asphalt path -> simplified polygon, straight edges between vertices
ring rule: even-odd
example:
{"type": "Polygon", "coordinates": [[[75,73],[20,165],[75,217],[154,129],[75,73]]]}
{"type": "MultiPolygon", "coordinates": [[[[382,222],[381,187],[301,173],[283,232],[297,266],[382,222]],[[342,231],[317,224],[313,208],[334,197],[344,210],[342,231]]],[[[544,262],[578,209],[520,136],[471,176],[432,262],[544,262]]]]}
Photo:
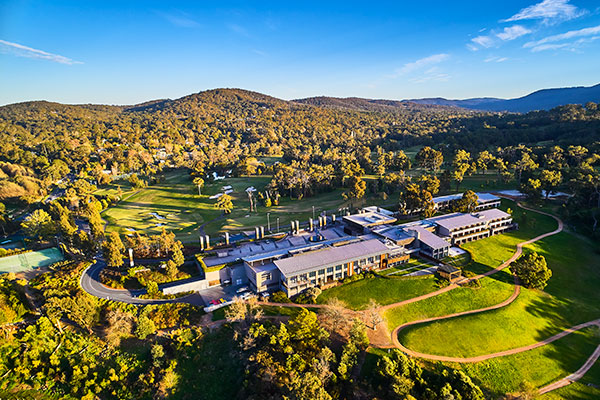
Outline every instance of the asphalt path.
{"type": "Polygon", "coordinates": [[[100,257],[95,257],[95,263],[89,266],[83,273],[80,279],[80,285],[83,290],[89,294],[99,298],[131,304],[140,305],[156,304],[175,303],[186,303],[199,306],[203,306],[204,302],[202,298],[199,294],[195,293],[182,297],[173,299],[143,299],[138,297],[146,292],[144,289],[135,290],[119,289],[110,288],[102,284],[100,280],[100,273],[106,266],[105,261],[100,257]]]}

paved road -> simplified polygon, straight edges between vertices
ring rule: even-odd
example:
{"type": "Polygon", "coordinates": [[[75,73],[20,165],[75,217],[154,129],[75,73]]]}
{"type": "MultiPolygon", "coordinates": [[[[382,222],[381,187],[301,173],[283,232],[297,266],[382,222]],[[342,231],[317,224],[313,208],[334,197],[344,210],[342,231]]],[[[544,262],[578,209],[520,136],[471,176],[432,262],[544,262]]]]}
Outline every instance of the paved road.
{"type": "Polygon", "coordinates": [[[145,290],[137,290],[117,289],[109,288],[101,283],[99,277],[101,270],[106,267],[105,261],[101,258],[97,256],[94,263],[84,271],[80,279],[80,285],[84,291],[96,297],[131,304],[141,305],[171,303],[187,303],[200,306],[204,306],[204,302],[199,294],[195,293],[181,298],[160,300],[154,299],[142,299],[137,296],[145,293],[145,290]]]}

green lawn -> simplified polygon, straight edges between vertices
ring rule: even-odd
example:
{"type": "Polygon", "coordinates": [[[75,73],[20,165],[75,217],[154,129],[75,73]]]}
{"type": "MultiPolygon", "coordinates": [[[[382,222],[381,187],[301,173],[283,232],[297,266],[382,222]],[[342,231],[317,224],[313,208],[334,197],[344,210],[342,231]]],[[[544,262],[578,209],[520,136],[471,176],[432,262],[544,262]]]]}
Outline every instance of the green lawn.
{"type": "Polygon", "coordinates": [[[568,233],[564,232],[531,245],[530,248],[545,256],[553,275],[545,292],[523,289],[517,300],[507,307],[493,311],[414,327],[400,333],[402,343],[414,350],[421,352],[465,357],[494,352],[527,345],[551,336],[568,327],[600,317],[600,271],[597,267],[600,263],[600,255],[594,251],[592,243],[568,233]],[[441,345],[440,340],[450,334],[462,339],[441,345]]]}
{"type": "MultiPolygon", "coordinates": [[[[280,226],[287,225],[294,219],[305,223],[313,214],[313,205],[316,216],[323,210],[331,212],[348,205],[343,199],[341,189],[300,200],[282,197],[279,206],[268,208],[259,206],[257,212],[249,213],[249,204],[245,189],[252,186],[261,192],[270,180],[271,176],[256,176],[236,178],[229,178],[205,185],[200,197],[188,173],[184,169],[168,173],[165,180],[161,183],[138,190],[124,193],[123,200],[103,212],[102,216],[108,223],[107,230],[120,232],[124,234],[131,233],[131,229],[149,234],[159,233],[163,227],[175,233],[178,239],[188,243],[198,241],[198,229],[205,223],[204,232],[212,236],[227,231],[234,233],[243,230],[253,230],[255,226],[268,227],[267,213],[270,213],[271,230],[275,233],[278,217],[280,226]],[[234,209],[232,213],[221,217],[221,212],[213,206],[217,199],[209,199],[212,195],[220,193],[223,186],[232,186],[233,190],[232,194],[234,209]],[[152,214],[157,213],[160,218],[152,214]]],[[[374,196],[369,196],[359,204],[376,204],[380,201],[374,196]]],[[[116,194],[115,186],[102,189],[99,193],[116,194]]]]}
{"type": "MultiPolygon", "coordinates": [[[[515,189],[518,187],[518,183],[514,180],[507,182],[503,182],[501,178],[498,177],[496,171],[489,171],[484,174],[474,174],[469,176],[465,176],[463,181],[459,187],[459,191],[473,190],[474,191],[483,191],[498,190],[515,189]]],[[[452,184],[452,190],[456,189],[455,183],[452,184]]]]}
{"type": "MultiPolygon", "coordinates": [[[[513,280],[507,270],[479,280],[482,288],[459,288],[434,297],[393,309],[387,311],[385,316],[390,331],[397,326],[407,322],[422,319],[491,306],[504,300],[512,294],[513,288],[513,280]]],[[[513,217],[520,225],[521,229],[462,245],[471,255],[471,261],[462,268],[475,273],[481,273],[496,267],[511,256],[516,248],[516,244],[556,228],[557,224],[551,217],[527,211],[517,207],[513,201],[503,200],[502,209],[512,208],[513,212],[513,217]]]]}
{"type": "Polygon", "coordinates": [[[390,304],[408,299],[437,290],[433,276],[429,275],[422,277],[390,278],[379,277],[367,278],[338,286],[324,291],[317,299],[318,303],[324,303],[331,298],[337,298],[345,303],[350,308],[355,310],[364,309],[368,304],[371,298],[381,305],[390,304]]]}
{"type": "MultiPolygon", "coordinates": [[[[517,392],[523,383],[527,382],[534,386],[539,388],[562,378],[579,369],[596,348],[600,336],[597,328],[591,327],[563,338],[549,345],[526,352],[504,357],[497,358],[478,363],[468,364],[444,363],[449,367],[462,370],[474,380],[484,391],[487,398],[501,398],[504,394],[517,392]]],[[[597,399],[600,394],[600,390],[587,386],[586,383],[600,384],[600,362],[596,364],[580,382],[540,397],[544,400],[575,399],[597,399]]],[[[362,370],[362,376],[366,379],[372,378],[377,362],[388,351],[380,349],[370,349],[362,370]]],[[[436,368],[439,364],[424,362],[424,368],[436,368]]]]}
{"type": "MultiPolygon", "coordinates": [[[[509,356],[497,358],[474,364],[451,364],[452,367],[462,369],[469,375],[478,380],[479,384],[494,394],[496,398],[503,394],[518,391],[523,382],[527,382],[537,388],[542,387],[569,375],[581,367],[585,361],[593,352],[597,346],[600,338],[597,327],[591,327],[563,338],[556,342],[530,351],[509,356]]],[[[552,395],[549,394],[543,398],[563,399],[568,397],[557,397],[556,393],[552,395]]]]}

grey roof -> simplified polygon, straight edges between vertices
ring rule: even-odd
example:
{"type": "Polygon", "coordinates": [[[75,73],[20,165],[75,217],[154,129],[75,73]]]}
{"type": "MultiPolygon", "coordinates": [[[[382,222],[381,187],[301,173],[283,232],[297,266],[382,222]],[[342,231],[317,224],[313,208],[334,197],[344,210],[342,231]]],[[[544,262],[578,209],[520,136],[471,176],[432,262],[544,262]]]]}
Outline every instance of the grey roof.
{"type": "Polygon", "coordinates": [[[438,270],[440,270],[447,273],[454,273],[460,271],[459,269],[453,266],[447,264],[443,264],[438,267],[438,270]]]}
{"type": "Polygon", "coordinates": [[[438,225],[445,228],[449,230],[465,227],[473,225],[480,225],[485,223],[485,220],[478,218],[471,214],[455,213],[457,214],[451,214],[445,218],[439,218],[435,220],[438,225]]]}
{"type": "Polygon", "coordinates": [[[274,261],[274,263],[281,272],[286,276],[291,275],[305,271],[313,270],[318,267],[323,267],[348,261],[353,259],[384,254],[390,251],[388,247],[378,239],[369,240],[333,247],[328,247],[319,250],[303,253],[287,258],[274,261]]]}
{"type": "MultiPolygon", "coordinates": [[[[433,197],[433,201],[435,204],[449,201],[461,199],[464,193],[459,193],[443,196],[433,197]]],[[[478,203],[481,204],[486,202],[495,201],[499,201],[500,198],[490,193],[480,192],[475,193],[478,197],[478,203]]]]}
{"type": "Polygon", "coordinates": [[[438,217],[430,218],[429,220],[434,222],[440,226],[450,230],[475,225],[484,224],[495,219],[510,217],[510,215],[503,211],[494,208],[492,209],[486,210],[471,214],[456,213],[438,217]]]}
{"type": "Polygon", "coordinates": [[[342,218],[346,221],[349,221],[361,226],[370,226],[376,224],[392,223],[396,221],[396,218],[377,212],[371,211],[363,213],[350,215],[351,216],[345,216],[342,218]]]}
{"type": "Polygon", "coordinates": [[[509,217],[511,215],[501,210],[496,208],[492,208],[492,209],[485,210],[477,212],[477,215],[482,216],[488,221],[509,217]]]}
{"type": "Polygon", "coordinates": [[[418,240],[433,249],[439,249],[443,248],[450,247],[449,243],[437,235],[421,227],[410,228],[418,233],[420,235],[418,240]]]}
{"type": "Polygon", "coordinates": [[[409,234],[403,229],[396,226],[384,226],[386,225],[373,229],[372,232],[378,235],[389,239],[393,241],[406,240],[406,239],[415,238],[409,234]]]}

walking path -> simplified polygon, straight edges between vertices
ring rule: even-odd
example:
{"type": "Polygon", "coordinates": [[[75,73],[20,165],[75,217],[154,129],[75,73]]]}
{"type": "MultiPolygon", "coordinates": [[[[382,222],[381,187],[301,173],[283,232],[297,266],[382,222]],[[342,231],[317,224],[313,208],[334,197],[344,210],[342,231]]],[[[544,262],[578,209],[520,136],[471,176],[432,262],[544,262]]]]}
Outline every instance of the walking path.
{"type": "MultiPolygon", "coordinates": [[[[511,296],[499,304],[480,309],[467,311],[409,322],[395,328],[391,335],[393,345],[380,347],[385,348],[397,348],[408,355],[425,359],[437,361],[463,363],[473,363],[495,358],[519,353],[531,350],[551,343],[579,330],[592,326],[600,327],[600,319],[590,321],[574,326],[546,339],[533,344],[500,352],[472,357],[461,358],[420,353],[407,348],[399,342],[398,335],[401,330],[410,326],[490,311],[504,307],[512,303],[520,293],[520,287],[515,276],[515,287],[511,296]]],[[[381,311],[423,300],[447,292],[473,280],[494,274],[506,268],[522,254],[523,247],[550,236],[560,233],[564,226],[562,221],[554,215],[527,207],[517,202],[518,207],[531,211],[550,216],[557,221],[558,227],[554,231],[543,234],[524,242],[517,244],[517,249],[511,258],[496,268],[472,278],[463,280],[439,290],[428,294],[382,307],[381,311]]],[[[600,344],[594,352],[586,361],[582,367],[574,373],[539,390],[540,395],[568,385],[580,379],[594,364],[600,357],[600,344]]]]}

